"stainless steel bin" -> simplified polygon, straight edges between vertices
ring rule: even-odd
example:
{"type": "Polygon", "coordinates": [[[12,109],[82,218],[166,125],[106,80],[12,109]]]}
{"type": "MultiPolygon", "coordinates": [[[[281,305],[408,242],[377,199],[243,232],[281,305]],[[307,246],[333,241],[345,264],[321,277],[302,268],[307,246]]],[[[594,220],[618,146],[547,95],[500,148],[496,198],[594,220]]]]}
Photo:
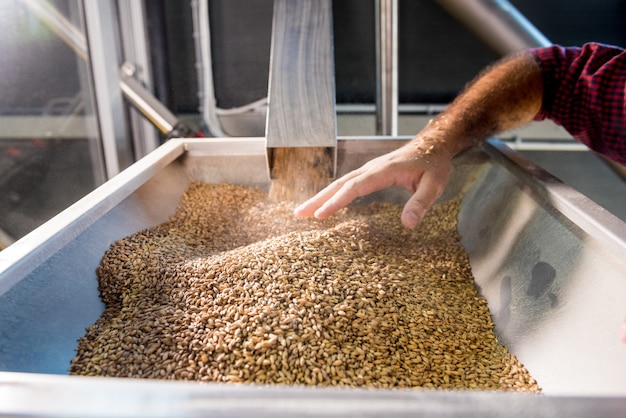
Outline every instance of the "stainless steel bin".
{"type": "MultiPolygon", "coordinates": [[[[226,182],[269,187],[264,138],[172,139],[0,254],[0,414],[100,416],[113,414],[131,416],[213,415],[238,416],[255,412],[260,416],[332,415],[337,416],[402,415],[475,416],[523,413],[541,417],[553,412],[574,416],[626,414],[626,344],[619,339],[619,327],[626,314],[626,224],[496,140],[455,159],[454,170],[445,198],[464,192],[458,227],[471,262],[476,282],[489,303],[499,337],[528,368],[545,392],[541,395],[458,391],[410,391],[247,386],[65,376],[77,345],[77,341],[104,310],[98,294],[95,270],[109,244],[134,232],[164,222],[174,210],[186,186],[193,181],[226,182]]],[[[339,138],[337,149],[337,171],[340,175],[399,145],[403,138],[339,138]]],[[[390,190],[373,198],[405,198],[404,193],[390,190]]]]}

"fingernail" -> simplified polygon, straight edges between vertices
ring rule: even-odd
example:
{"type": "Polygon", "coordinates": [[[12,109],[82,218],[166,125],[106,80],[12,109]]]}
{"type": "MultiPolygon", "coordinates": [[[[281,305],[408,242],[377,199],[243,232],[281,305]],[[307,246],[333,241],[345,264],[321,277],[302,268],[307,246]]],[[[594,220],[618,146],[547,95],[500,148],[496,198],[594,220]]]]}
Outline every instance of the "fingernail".
{"type": "Polygon", "coordinates": [[[304,205],[300,205],[295,208],[293,212],[296,216],[301,216],[304,209],[304,205]]]}

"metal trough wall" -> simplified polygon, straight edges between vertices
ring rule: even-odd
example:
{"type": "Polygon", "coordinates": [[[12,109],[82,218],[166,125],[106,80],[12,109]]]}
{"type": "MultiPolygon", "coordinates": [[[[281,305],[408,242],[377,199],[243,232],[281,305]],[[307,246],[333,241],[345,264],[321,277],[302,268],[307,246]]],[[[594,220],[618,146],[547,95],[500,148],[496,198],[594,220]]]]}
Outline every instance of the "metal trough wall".
{"type": "MultiPolygon", "coordinates": [[[[376,391],[376,407],[408,414],[438,405],[447,415],[475,413],[505,411],[510,402],[523,404],[527,411],[547,407],[584,413],[585,407],[626,408],[626,346],[619,338],[618,329],[626,313],[626,224],[495,141],[456,159],[452,179],[444,198],[465,190],[458,226],[480,290],[488,299],[499,336],[539,380],[546,396],[430,392],[400,395],[393,391],[376,391]],[[408,401],[420,401],[405,408],[392,409],[408,401]]],[[[27,401],[28,397],[43,391],[51,398],[85,396],[79,414],[87,416],[94,413],[83,386],[124,398],[129,408],[145,406],[152,394],[171,393],[170,400],[186,414],[185,401],[200,396],[215,397],[200,409],[242,413],[245,404],[220,404],[218,393],[236,398],[322,400],[335,399],[337,410],[329,406],[322,414],[330,414],[371,396],[362,391],[252,387],[233,387],[124,380],[129,390],[145,396],[129,399],[109,380],[47,375],[65,375],[79,338],[104,310],[98,295],[95,269],[108,246],[117,239],[162,222],[172,214],[185,188],[192,181],[229,182],[269,187],[264,138],[172,140],[0,254],[0,399],[14,399],[0,408],[0,412],[45,414],[27,401]]],[[[338,175],[398,146],[402,138],[340,138],[337,150],[338,175]]],[[[406,194],[392,190],[373,197],[404,200],[406,194]]],[[[264,405],[276,413],[294,414],[284,405],[264,405]]],[[[54,409],[52,401],[49,410],[64,414],[68,410],[54,409]]]]}

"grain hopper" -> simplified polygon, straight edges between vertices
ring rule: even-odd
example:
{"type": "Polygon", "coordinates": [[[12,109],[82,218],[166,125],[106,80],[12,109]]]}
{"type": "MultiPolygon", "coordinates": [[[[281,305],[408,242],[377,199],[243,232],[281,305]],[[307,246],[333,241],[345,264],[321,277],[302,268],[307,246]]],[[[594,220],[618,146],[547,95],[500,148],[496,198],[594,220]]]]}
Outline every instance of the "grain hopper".
{"type": "MultiPolygon", "coordinates": [[[[479,288],[489,303],[499,337],[532,373],[544,390],[541,395],[490,392],[378,390],[223,385],[128,379],[65,377],[78,340],[103,311],[94,271],[109,244],[134,232],[164,222],[174,210],[186,186],[194,181],[235,183],[269,188],[276,149],[295,146],[289,141],[289,124],[269,125],[267,138],[172,139],[0,254],[0,414],[38,416],[208,416],[315,416],[415,416],[486,416],[503,415],[558,416],[621,416],[626,410],[626,344],[620,340],[619,330],[626,313],[626,224],[495,139],[456,158],[452,178],[443,200],[464,192],[458,226],[479,288]]],[[[328,171],[339,176],[375,157],[396,148],[407,139],[393,136],[335,138],[332,106],[320,100],[324,137],[309,136],[308,142],[295,145],[322,149],[333,158],[328,171]]],[[[390,189],[373,197],[377,199],[404,200],[405,193],[390,189]]],[[[268,121],[272,120],[278,100],[270,101],[268,121]]],[[[294,108],[278,107],[282,114],[294,108]]]]}

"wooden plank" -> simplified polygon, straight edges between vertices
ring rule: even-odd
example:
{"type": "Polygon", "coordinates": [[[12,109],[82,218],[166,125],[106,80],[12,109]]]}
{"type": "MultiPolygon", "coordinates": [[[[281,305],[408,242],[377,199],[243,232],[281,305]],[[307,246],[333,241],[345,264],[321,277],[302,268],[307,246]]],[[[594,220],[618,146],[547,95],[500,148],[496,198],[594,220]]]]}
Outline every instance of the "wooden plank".
{"type": "Polygon", "coordinates": [[[330,0],[275,0],[270,67],[266,135],[268,149],[284,147],[336,147],[336,123],[334,65],[332,30],[332,4],[330,0]]]}

